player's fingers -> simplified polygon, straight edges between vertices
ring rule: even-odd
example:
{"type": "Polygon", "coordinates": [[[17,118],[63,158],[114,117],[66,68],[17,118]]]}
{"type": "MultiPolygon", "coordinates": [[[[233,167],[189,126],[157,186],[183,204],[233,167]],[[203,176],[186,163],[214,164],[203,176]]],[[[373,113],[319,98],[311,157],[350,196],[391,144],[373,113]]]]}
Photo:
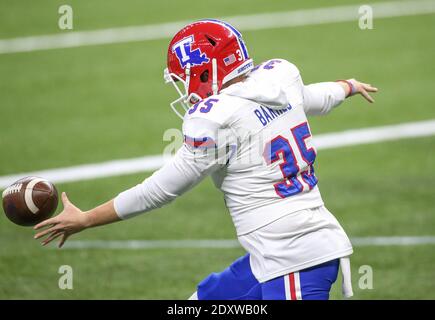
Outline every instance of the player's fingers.
{"type": "Polygon", "coordinates": [[[56,231],[54,232],[42,242],[43,247],[44,246],[46,245],[55,239],[62,235],[62,232],[56,231]]]}
{"type": "Polygon", "coordinates": [[[68,235],[65,233],[63,233],[63,235],[60,241],[59,242],[58,248],[62,248],[65,242],[69,236],[70,235],[68,235]]]}
{"type": "Polygon", "coordinates": [[[370,84],[364,83],[360,83],[363,89],[369,92],[377,92],[378,90],[379,89],[375,87],[370,84]]]}
{"type": "Polygon", "coordinates": [[[366,92],[368,91],[362,90],[360,91],[361,95],[363,95],[364,98],[371,103],[375,102],[374,101],[374,99],[366,92]]]}
{"type": "Polygon", "coordinates": [[[38,239],[45,236],[46,235],[52,232],[57,231],[62,229],[58,226],[54,226],[54,227],[49,228],[39,233],[34,236],[34,239],[38,239]]]}
{"type": "Polygon", "coordinates": [[[368,87],[364,89],[368,92],[378,92],[378,89],[374,87],[368,87]]]}
{"type": "Polygon", "coordinates": [[[71,204],[65,192],[62,192],[61,198],[62,196],[62,202],[64,206],[65,207],[70,204],[71,204]]]}
{"type": "Polygon", "coordinates": [[[62,192],[62,200],[64,207],[64,208],[68,207],[68,206],[73,208],[79,210],[69,199],[66,193],[64,192],[62,192]]]}
{"type": "Polygon", "coordinates": [[[56,216],[55,218],[52,218],[45,220],[42,222],[38,224],[33,227],[34,230],[37,230],[49,225],[56,225],[58,221],[56,216]]]}

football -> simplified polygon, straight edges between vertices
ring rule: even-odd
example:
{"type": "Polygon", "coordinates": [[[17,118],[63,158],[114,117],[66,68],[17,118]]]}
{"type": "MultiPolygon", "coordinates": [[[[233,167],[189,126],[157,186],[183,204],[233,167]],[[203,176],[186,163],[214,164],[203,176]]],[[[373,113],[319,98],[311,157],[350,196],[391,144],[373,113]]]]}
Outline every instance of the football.
{"type": "Polygon", "coordinates": [[[14,223],[21,226],[33,226],[42,221],[52,216],[56,209],[58,204],[58,193],[56,187],[50,182],[44,179],[36,177],[26,177],[17,181],[5,189],[2,194],[4,211],[8,219],[14,223]]]}

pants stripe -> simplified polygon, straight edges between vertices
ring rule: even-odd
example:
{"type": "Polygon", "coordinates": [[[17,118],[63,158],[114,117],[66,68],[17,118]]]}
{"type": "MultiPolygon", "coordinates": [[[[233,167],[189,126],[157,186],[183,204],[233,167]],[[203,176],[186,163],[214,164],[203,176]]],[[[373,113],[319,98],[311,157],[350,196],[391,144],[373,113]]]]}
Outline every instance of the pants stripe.
{"type": "Polygon", "coordinates": [[[299,272],[295,272],[294,274],[295,284],[295,289],[296,299],[298,300],[302,300],[302,293],[300,279],[300,274],[299,272]]]}
{"type": "Polygon", "coordinates": [[[289,281],[290,295],[290,300],[297,300],[296,294],[295,281],[294,273],[290,273],[288,277],[289,277],[289,281]]]}
{"type": "Polygon", "coordinates": [[[289,300],[291,299],[290,294],[290,283],[288,275],[287,275],[283,277],[285,290],[285,300],[289,300]]]}

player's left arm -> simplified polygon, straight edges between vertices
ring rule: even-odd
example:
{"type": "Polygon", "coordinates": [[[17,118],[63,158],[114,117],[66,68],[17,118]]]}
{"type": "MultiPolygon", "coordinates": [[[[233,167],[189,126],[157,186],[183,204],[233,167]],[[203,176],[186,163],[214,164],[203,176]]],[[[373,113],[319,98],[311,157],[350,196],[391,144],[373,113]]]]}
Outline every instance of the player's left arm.
{"type": "Polygon", "coordinates": [[[84,212],[72,204],[68,199],[65,193],[62,194],[62,198],[64,209],[60,214],[39,224],[34,227],[35,231],[47,227],[35,235],[35,239],[39,239],[43,237],[48,236],[41,243],[45,245],[57,238],[62,237],[59,243],[59,248],[63,245],[66,239],[71,235],[86,229],[115,222],[133,217],[141,213],[150,211],[163,206],[182,194],[201,181],[213,168],[213,164],[211,159],[205,159],[207,155],[202,157],[195,154],[193,150],[187,145],[183,145],[172,159],[150,177],[146,179],[141,183],[121,193],[116,197],[110,201],[86,212],[84,212]]]}
{"type": "Polygon", "coordinates": [[[334,108],[342,103],[347,98],[359,94],[363,96],[368,102],[373,103],[374,99],[371,97],[370,93],[379,91],[377,88],[369,84],[361,82],[355,79],[351,79],[347,80],[339,80],[335,82],[322,82],[303,86],[302,92],[303,91],[304,106],[305,112],[309,115],[320,115],[329,113],[334,108]]]}
{"type": "Polygon", "coordinates": [[[64,209],[60,214],[50,219],[48,219],[36,225],[33,229],[38,230],[47,227],[45,230],[41,231],[34,236],[35,239],[39,239],[47,236],[41,243],[45,245],[54,240],[60,237],[59,246],[61,248],[70,235],[77,233],[85,229],[115,222],[121,220],[117,214],[114,207],[114,200],[109,201],[87,212],[83,211],[70,202],[65,192],[62,192],[62,201],[64,209]]]}
{"type": "MultiPolygon", "coordinates": [[[[214,143],[215,139],[200,139],[192,142],[186,141],[173,158],[151,176],[136,186],[121,193],[110,201],[91,210],[84,212],[72,204],[68,199],[65,193],[62,194],[64,209],[60,214],[35,226],[35,230],[46,228],[35,235],[35,239],[47,238],[41,242],[44,246],[60,236],[59,248],[63,245],[68,237],[85,229],[103,225],[130,218],[163,206],[193,187],[209,174],[226,163],[227,153],[214,143]]],[[[192,120],[191,127],[201,127],[205,122],[198,123],[192,120]]],[[[217,128],[213,127],[207,131],[213,137],[217,128]]],[[[214,123],[205,123],[211,126],[214,123]]]]}

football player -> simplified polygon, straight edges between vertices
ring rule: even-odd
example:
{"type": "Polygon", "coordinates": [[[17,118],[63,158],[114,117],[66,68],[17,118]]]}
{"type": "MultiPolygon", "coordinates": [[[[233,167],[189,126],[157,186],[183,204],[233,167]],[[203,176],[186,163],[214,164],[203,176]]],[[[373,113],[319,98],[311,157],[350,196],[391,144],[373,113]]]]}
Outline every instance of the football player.
{"type": "Polygon", "coordinates": [[[359,93],[370,102],[374,102],[368,92],[377,92],[376,88],[353,79],[304,85],[298,67],[283,59],[272,59],[254,66],[240,32],[226,22],[208,19],[189,24],[177,33],[169,44],[167,66],[164,75],[166,82],[173,84],[181,96],[170,105],[183,120],[184,143],[171,160],[140,184],[121,193],[112,200],[84,213],[69,201],[65,193],[61,194],[65,209],[60,214],[37,225],[35,229],[48,228],[36,234],[35,238],[45,237],[44,245],[59,237],[61,247],[69,236],[85,229],[126,219],[163,206],[193,187],[210,174],[216,186],[222,191],[237,232],[238,240],[247,253],[222,272],[211,274],[200,283],[190,299],[328,299],[331,286],[336,280],[340,265],[344,278],[343,287],[345,296],[351,296],[349,258],[353,249],[348,237],[336,219],[325,206],[320,193],[314,167],[316,155],[307,116],[327,114],[347,98],[359,93]]]}

